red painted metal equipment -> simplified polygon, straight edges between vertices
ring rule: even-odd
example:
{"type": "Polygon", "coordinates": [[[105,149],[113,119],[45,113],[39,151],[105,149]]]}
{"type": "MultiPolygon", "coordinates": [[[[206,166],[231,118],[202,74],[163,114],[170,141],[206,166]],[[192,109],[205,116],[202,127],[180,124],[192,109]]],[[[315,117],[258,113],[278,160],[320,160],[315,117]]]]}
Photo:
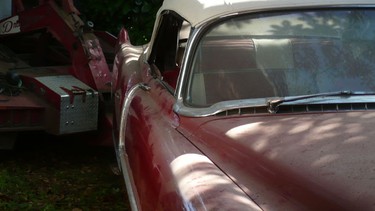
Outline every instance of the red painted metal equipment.
{"type": "Polygon", "coordinates": [[[29,1],[14,0],[9,3],[10,16],[0,14],[0,52],[0,141],[10,134],[33,130],[39,130],[55,135],[66,135],[70,134],[87,135],[91,143],[108,145],[112,144],[111,132],[112,122],[112,115],[108,105],[111,105],[111,86],[110,55],[116,41],[115,37],[103,32],[96,32],[80,18],[80,13],[74,6],[71,0],[54,1],[50,0],[40,0],[33,4],[29,1]],[[101,46],[106,46],[104,51],[101,46]]]}

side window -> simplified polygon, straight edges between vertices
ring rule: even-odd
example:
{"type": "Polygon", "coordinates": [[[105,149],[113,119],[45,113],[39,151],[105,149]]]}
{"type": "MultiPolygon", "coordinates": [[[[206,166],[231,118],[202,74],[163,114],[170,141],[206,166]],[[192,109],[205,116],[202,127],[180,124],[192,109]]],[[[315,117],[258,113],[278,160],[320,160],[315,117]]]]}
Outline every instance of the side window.
{"type": "Polygon", "coordinates": [[[154,44],[152,48],[151,55],[148,62],[149,62],[155,74],[160,76],[162,80],[168,83],[171,87],[175,88],[177,81],[178,76],[185,44],[187,40],[187,35],[190,31],[190,27],[186,27],[187,23],[183,21],[183,19],[174,13],[170,12],[163,15],[154,44]]]}

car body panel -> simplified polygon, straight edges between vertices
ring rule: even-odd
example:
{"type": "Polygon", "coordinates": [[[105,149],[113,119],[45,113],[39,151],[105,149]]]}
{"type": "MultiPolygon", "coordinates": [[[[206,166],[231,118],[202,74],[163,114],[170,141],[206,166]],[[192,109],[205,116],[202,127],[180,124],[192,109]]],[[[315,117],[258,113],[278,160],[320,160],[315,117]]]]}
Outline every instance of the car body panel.
{"type": "MultiPolygon", "coordinates": [[[[337,94],[333,96],[308,97],[297,102],[284,102],[276,106],[279,110],[270,111],[267,99],[261,98],[252,99],[252,104],[245,100],[221,101],[212,105],[212,111],[203,106],[199,107],[186,103],[184,98],[192,67],[194,52],[203,33],[211,23],[249,11],[258,13],[286,9],[309,8],[354,7],[368,5],[374,7],[374,1],[339,1],[215,1],[219,6],[204,0],[188,1],[165,0],[163,6],[157,15],[153,35],[149,43],[142,46],[133,46],[125,30],[121,30],[113,71],[113,91],[115,99],[114,132],[115,143],[125,181],[127,181],[133,210],[371,210],[375,208],[372,200],[375,194],[373,183],[374,144],[370,142],[375,135],[371,128],[374,122],[374,102],[373,93],[362,93],[357,96],[342,96],[337,94]],[[190,28],[181,64],[174,60],[181,45],[179,31],[185,22],[190,28]],[[169,79],[167,73],[176,69],[178,74],[169,79]]],[[[211,86],[218,90],[221,86],[211,86]]],[[[213,60],[226,60],[222,57],[213,60]]]]}
{"type": "MultiPolygon", "coordinates": [[[[375,196],[373,179],[373,155],[375,144],[372,140],[375,134],[372,129],[374,112],[342,112],[336,113],[266,116],[242,116],[238,115],[212,118],[204,123],[200,123],[199,129],[194,128],[194,132],[189,139],[210,157],[224,172],[228,172],[236,179],[236,183],[244,189],[250,197],[263,208],[274,210],[296,210],[314,207],[317,210],[325,209],[331,206],[331,210],[351,210],[374,210],[373,200],[375,196]],[[359,124],[358,119],[362,119],[359,124]]],[[[186,118],[181,118],[181,128],[185,125],[193,125],[194,119],[186,118]]],[[[190,127],[181,131],[192,131],[190,127]]]]}
{"type": "Polygon", "coordinates": [[[250,209],[259,210],[256,204],[251,200],[247,196],[240,188],[232,183],[231,179],[217,168],[212,162],[184,137],[175,128],[178,122],[178,118],[172,110],[173,99],[160,84],[151,82],[149,91],[145,91],[139,90],[132,102],[132,107],[129,112],[128,116],[129,122],[129,131],[143,131],[140,133],[133,132],[128,135],[126,142],[127,150],[127,156],[132,159],[130,165],[134,181],[137,186],[138,201],[143,202],[139,205],[142,210],[151,210],[155,209],[166,210],[182,210],[187,208],[194,209],[218,209],[222,208],[231,209],[250,209]],[[223,201],[224,198],[231,199],[227,201],[223,201]],[[218,193],[223,196],[217,197],[218,193]],[[157,99],[164,99],[162,102],[157,99]],[[238,199],[233,201],[234,198],[238,199]]]}
{"type": "Polygon", "coordinates": [[[308,7],[340,5],[370,5],[374,2],[370,0],[361,1],[351,0],[332,0],[328,1],[320,0],[307,0],[303,1],[297,0],[231,0],[196,0],[192,1],[176,0],[172,0],[170,1],[164,1],[162,6],[159,11],[159,13],[165,10],[175,11],[183,17],[194,26],[203,22],[206,22],[214,17],[223,16],[233,13],[240,13],[244,11],[254,10],[253,11],[268,9],[268,10],[280,8],[284,9],[287,8],[291,9],[295,8],[308,7]]]}

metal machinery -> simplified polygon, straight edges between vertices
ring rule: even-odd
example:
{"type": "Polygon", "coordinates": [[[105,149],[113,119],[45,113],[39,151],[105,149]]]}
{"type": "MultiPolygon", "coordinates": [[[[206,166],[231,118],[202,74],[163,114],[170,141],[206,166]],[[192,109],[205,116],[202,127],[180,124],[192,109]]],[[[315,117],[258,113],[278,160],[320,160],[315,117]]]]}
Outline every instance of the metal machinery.
{"type": "Polygon", "coordinates": [[[85,135],[85,139],[96,144],[107,145],[112,144],[111,129],[112,125],[111,108],[111,77],[110,64],[112,59],[111,54],[116,43],[116,38],[105,32],[96,32],[80,18],[80,13],[74,6],[71,0],[62,0],[58,1],[48,0],[31,1],[27,0],[8,0],[1,3],[0,8],[0,148],[10,148],[14,142],[17,133],[28,131],[42,131],[55,135],[85,135]]]}

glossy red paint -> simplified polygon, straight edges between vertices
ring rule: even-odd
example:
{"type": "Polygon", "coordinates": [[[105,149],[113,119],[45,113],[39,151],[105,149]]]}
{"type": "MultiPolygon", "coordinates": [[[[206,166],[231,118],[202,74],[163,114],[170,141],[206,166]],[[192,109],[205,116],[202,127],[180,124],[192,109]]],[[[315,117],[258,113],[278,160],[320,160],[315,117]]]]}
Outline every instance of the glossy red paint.
{"type": "Polygon", "coordinates": [[[195,126],[195,119],[181,117],[181,131],[191,131],[193,126],[195,132],[188,138],[205,153],[219,168],[228,173],[239,186],[258,204],[263,208],[270,209],[277,207],[283,210],[302,210],[306,209],[325,210],[374,210],[373,198],[375,197],[372,173],[374,171],[373,164],[370,160],[375,149],[375,143],[371,140],[375,133],[371,128],[374,123],[375,112],[344,112],[340,113],[310,114],[306,115],[293,115],[237,116],[208,118],[197,130],[195,126]],[[357,119],[361,119],[361,123],[358,123],[357,119]]]}
{"type": "Polygon", "coordinates": [[[137,65],[138,61],[137,56],[142,52],[140,48],[135,48],[128,42],[123,43],[115,59],[114,78],[118,79],[116,88],[115,111],[115,139],[118,139],[118,128],[120,124],[121,106],[126,99],[120,96],[125,96],[131,87],[138,83],[143,82],[149,86],[149,91],[138,90],[132,100],[127,116],[128,126],[126,130],[125,151],[129,162],[133,187],[135,187],[134,196],[138,204],[136,209],[145,210],[172,210],[195,209],[213,209],[224,208],[236,210],[253,208],[258,209],[257,205],[215,165],[183,135],[177,129],[179,125],[179,117],[173,110],[173,105],[176,100],[167,88],[158,80],[150,74],[150,67],[144,63],[140,66],[137,65]],[[238,199],[233,201],[233,197],[238,199]]]}
{"type": "MultiPolygon", "coordinates": [[[[285,1],[231,1],[233,5],[227,5],[227,1],[191,1],[192,8],[206,12],[198,15],[190,9],[182,8],[173,1],[164,0],[165,11],[159,10],[151,42],[142,46],[133,46],[125,30],[121,31],[121,37],[113,71],[115,100],[115,141],[125,181],[130,186],[129,196],[134,210],[334,210],[374,210],[375,187],[373,181],[375,145],[372,140],[375,134],[371,128],[375,118],[373,92],[330,92],[337,89],[341,90],[348,78],[337,79],[334,75],[323,83],[314,77],[320,72],[325,80],[330,73],[335,73],[341,66],[332,69],[343,49],[336,44],[342,40],[329,34],[321,39],[321,27],[316,27],[318,33],[305,37],[309,30],[302,30],[301,34],[290,36],[283,29],[280,37],[265,30],[263,34],[254,29],[264,30],[263,24],[252,24],[274,12],[259,15],[260,11],[280,7],[274,14],[283,13],[271,21],[269,28],[276,29],[273,21],[284,15],[293,17],[291,23],[298,23],[295,28],[302,29],[298,25],[305,15],[305,6],[320,4],[319,8],[312,12],[320,13],[327,2],[285,1]],[[244,21],[233,10],[244,12],[241,4],[261,8],[244,21]],[[302,17],[296,11],[280,12],[286,8],[301,9],[300,4],[304,4],[302,17]],[[181,63],[177,53],[186,46],[181,63]],[[319,52],[332,53],[333,58],[322,56],[319,52]],[[302,77],[295,77],[306,68],[308,73],[302,77]],[[293,61],[284,61],[284,54],[290,55],[293,61]],[[322,89],[315,92],[315,87],[319,82],[322,89]],[[191,34],[187,42],[182,33],[191,34]],[[179,75],[173,75],[172,70],[180,70],[179,75]],[[303,83],[314,76],[311,84],[303,83]],[[318,58],[312,58],[306,51],[310,52],[318,58]],[[220,24],[211,26],[217,19],[220,24]],[[183,31],[185,26],[192,31],[183,31]],[[255,36],[249,38],[247,32],[255,36]]],[[[369,83],[357,79],[350,84],[356,89],[356,84],[365,86],[369,83]]],[[[345,0],[348,6],[355,1],[345,0]]],[[[286,21],[280,25],[280,30],[284,28],[286,21]]],[[[311,26],[308,20],[305,26],[311,26]]]]}
{"type": "MultiPolygon", "coordinates": [[[[126,142],[126,148],[134,178],[134,182],[142,209],[184,210],[188,206],[198,208],[209,207],[213,209],[224,206],[223,202],[229,207],[233,206],[233,195],[226,200],[220,197],[214,198],[224,191],[236,194],[234,198],[244,196],[246,203],[235,202],[236,209],[242,205],[247,208],[258,206],[265,210],[277,207],[281,210],[327,209],[334,210],[372,209],[373,187],[371,178],[366,176],[374,168],[364,158],[372,155],[375,145],[370,142],[375,133],[368,129],[375,123],[370,116],[375,116],[374,112],[351,112],[295,115],[219,116],[200,118],[189,118],[175,114],[172,109],[175,99],[160,82],[150,76],[142,79],[148,82],[150,91],[139,90],[133,100],[129,114],[128,138],[126,142]],[[229,186],[223,187],[212,185],[208,191],[196,190],[199,195],[191,196],[188,190],[202,183],[198,179],[207,176],[207,172],[215,172],[214,176],[221,175],[229,186]],[[355,119],[366,119],[360,125],[355,119]],[[347,131],[341,131],[341,128],[351,128],[347,131]],[[186,187],[182,185],[183,181],[187,183],[186,187]],[[358,144],[363,145],[358,149],[358,144]],[[347,157],[347,152],[352,157],[347,157]]],[[[207,179],[204,183],[209,187],[207,179]]]]}
{"type": "Polygon", "coordinates": [[[159,82],[155,81],[150,81],[149,86],[151,87],[150,91],[138,91],[133,101],[129,115],[128,139],[126,141],[126,148],[131,167],[134,180],[142,210],[152,210],[156,209],[167,210],[182,210],[188,207],[192,209],[229,209],[240,210],[252,208],[258,209],[256,204],[238,187],[232,182],[230,178],[226,175],[186,138],[177,130],[179,119],[177,115],[171,109],[175,100],[159,82]]]}

